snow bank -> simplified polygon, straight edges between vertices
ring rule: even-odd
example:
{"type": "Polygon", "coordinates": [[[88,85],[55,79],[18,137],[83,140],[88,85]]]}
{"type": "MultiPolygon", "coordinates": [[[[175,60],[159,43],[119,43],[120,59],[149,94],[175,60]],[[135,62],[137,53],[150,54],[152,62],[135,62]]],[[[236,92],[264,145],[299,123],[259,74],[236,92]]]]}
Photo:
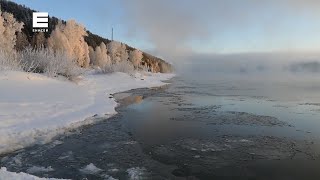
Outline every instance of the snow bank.
{"type": "Polygon", "coordinates": [[[110,75],[89,73],[83,76],[77,84],[68,81],[53,79],[47,77],[39,74],[10,71],[2,71],[0,74],[0,154],[10,152],[37,143],[47,143],[55,136],[73,128],[86,124],[92,123],[96,120],[91,117],[97,114],[108,117],[116,113],[115,108],[117,104],[114,99],[110,98],[110,94],[137,88],[159,86],[165,84],[161,81],[172,78],[173,74],[149,74],[148,76],[136,75],[138,78],[132,77],[123,73],[114,73],[110,75]]]}
{"type": "Polygon", "coordinates": [[[4,167],[3,166],[0,170],[0,180],[57,180],[59,179],[49,178],[40,178],[35,176],[20,172],[21,173],[17,173],[6,171],[8,170],[4,167]]]}

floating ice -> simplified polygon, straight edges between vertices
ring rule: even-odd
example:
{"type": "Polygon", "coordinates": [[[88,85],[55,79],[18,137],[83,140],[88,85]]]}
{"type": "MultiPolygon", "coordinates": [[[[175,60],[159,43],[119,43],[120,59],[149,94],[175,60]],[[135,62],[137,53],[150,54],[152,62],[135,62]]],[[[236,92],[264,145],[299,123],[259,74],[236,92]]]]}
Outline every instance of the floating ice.
{"type": "Polygon", "coordinates": [[[105,175],[105,180],[118,180],[109,175],[105,175]]]}
{"type": "Polygon", "coordinates": [[[138,180],[142,179],[144,174],[145,174],[146,169],[143,166],[142,168],[138,167],[135,167],[131,168],[126,170],[128,171],[126,171],[128,174],[130,180],[138,180]]]}
{"type": "Polygon", "coordinates": [[[54,171],[54,169],[50,166],[46,168],[47,167],[34,166],[32,167],[28,169],[27,168],[27,173],[33,174],[36,173],[47,172],[54,171]]]}
{"type": "Polygon", "coordinates": [[[79,170],[83,173],[86,174],[96,174],[102,171],[103,170],[97,167],[92,163],[90,163],[90,164],[79,170]]]}

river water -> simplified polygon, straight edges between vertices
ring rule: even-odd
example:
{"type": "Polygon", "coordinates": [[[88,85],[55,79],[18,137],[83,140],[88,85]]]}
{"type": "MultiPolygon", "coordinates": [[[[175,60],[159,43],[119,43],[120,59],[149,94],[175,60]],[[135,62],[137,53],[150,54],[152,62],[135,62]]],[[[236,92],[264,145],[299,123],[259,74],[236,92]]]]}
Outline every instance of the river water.
{"type": "Polygon", "coordinates": [[[58,137],[51,143],[44,145],[36,145],[4,156],[1,160],[1,166],[7,167],[9,171],[25,172],[42,177],[48,177],[78,179],[251,179],[320,179],[319,165],[320,135],[320,84],[317,79],[309,78],[305,75],[287,75],[276,78],[266,75],[239,74],[230,76],[224,76],[197,69],[193,69],[170,80],[170,84],[162,87],[149,89],[139,89],[113,95],[121,103],[117,109],[119,113],[110,119],[98,119],[96,124],[85,126],[58,137]]]}

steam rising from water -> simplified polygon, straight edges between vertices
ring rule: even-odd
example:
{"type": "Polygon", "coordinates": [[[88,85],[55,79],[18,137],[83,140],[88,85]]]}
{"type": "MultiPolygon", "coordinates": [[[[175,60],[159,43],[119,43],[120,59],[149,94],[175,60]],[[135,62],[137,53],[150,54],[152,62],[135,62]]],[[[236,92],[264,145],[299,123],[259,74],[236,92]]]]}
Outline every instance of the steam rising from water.
{"type": "Polygon", "coordinates": [[[184,78],[199,84],[214,84],[214,88],[225,86],[224,88],[229,90],[221,92],[222,94],[233,95],[262,96],[267,97],[271,99],[313,101],[320,100],[318,93],[320,90],[320,59],[318,59],[319,55],[315,54],[311,55],[275,53],[271,54],[244,54],[222,55],[195,55],[185,60],[185,63],[180,63],[178,67],[178,74],[181,74],[184,78]]]}
{"type": "Polygon", "coordinates": [[[270,74],[287,73],[320,73],[320,54],[312,53],[314,54],[290,53],[248,53],[246,54],[225,54],[227,55],[219,54],[194,54],[185,59],[181,64],[180,69],[178,68],[180,71],[184,71],[183,68],[188,68],[192,69],[196,67],[202,66],[203,70],[212,72],[217,73],[242,74],[265,74],[272,73],[270,74]],[[186,67],[190,65],[194,67],[186,67]]]}
{"type": "Polygon", "coordinates": [[[230,0],[201,0],[197,1],[189,0],[184,1],[174,0],[138,0],[136,1],[126,1],[122,3],[125,8],[127,20],[133,29],[139,32],[144,32],[155,47],[153,54],[162,56],[165,60],[173,62],[178,73],[197,83],[221,82],[230,85],[230,89],[235,88],[234,93],[275,97],[285,97],[289,99],[315,97],[320,88],[317,84],[320,84],[320,53],[309,53],[318,51],[316,47],[320,47],[320,31],[312,31],[318,28],[317,24],[320,17],[320,0],[270,0],[266,1],[244,0],[240,1],[230,0]],[[235,43],[239,43],[234,47],[241,47],[240,52],[247,51],[250,53],[235,54],[216,54],[219,48],[231,49],[230,53],[235,43]],[[271,53],[254,53],[257,47],[263,52],[271,53]],[[202,52],[209,52],[212,54],[206,54],[202,52]]]}
{"type": "Polygon", "coordinates": [[[316,0],[272,0],[264,1],[244,0],[240,1],[228,0],[199,0],[195,1],[191,0],[182,1],[178,0],[137,0],[135,1],[125,1],[122,3],[125,8],[127,15],[127,21],[131,26],[130,30],[135,29],[139,32],[145,32],[158,53],[171,61],[182,60],[181,56],[191,53],[203,51],[213,53],[222,48],[230,49],[234,48],[233,44],[245,51],[249,51],[256,48],[263,51],[280,50],[304,50],[317,47],[320,35],[317,31],[308,31],[317,28],[318,20],[320,17],[320,3],[316,0]]]}

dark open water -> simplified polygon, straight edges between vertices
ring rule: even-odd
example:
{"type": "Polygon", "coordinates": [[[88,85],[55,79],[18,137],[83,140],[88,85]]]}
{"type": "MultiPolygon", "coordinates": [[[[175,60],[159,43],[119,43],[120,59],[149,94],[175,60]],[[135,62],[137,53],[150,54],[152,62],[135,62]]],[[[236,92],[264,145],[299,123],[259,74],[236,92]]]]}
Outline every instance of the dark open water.
{"type": "Polygon", "coordinates": [[[221,76],[195,70],[190,74],[183,74],[170,81],[171,85],[165,86],[160,88],[135,90],[115,95],[121,105],[117,108],[118,114],[110,119],[100,121],[93,125],[86,126],[62,136],[58,137],[55,141],[46,145],[36,145],[8,155],[2,158],[1,165],[7,167],[9,171],[26,172],[39,176],[46,177],[82,179],[230,179],[320,179],[319,143],[320,137],[320,86],[317,81],[302,77],[291,76],[278,78],[262,75],[258,78],[252,75],[221,76]],[[91,163],[98,168],[84,169],[91,163]]]}

